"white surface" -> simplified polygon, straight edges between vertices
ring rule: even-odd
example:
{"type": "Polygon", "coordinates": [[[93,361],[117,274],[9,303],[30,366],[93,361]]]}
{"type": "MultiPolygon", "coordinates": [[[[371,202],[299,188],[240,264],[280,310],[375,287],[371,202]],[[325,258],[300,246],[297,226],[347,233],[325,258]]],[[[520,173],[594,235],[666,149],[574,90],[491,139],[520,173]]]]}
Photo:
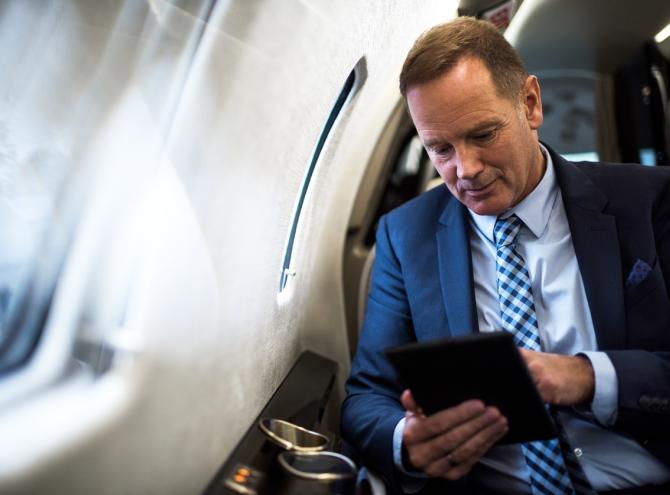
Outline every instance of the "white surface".
{"type": "Polygon", "coordinates": [[[27,40],[35,53],[48,53],[47,58],[6,59],[12,74],[6,99],[15,118],[5,125],[19,150],[50,142],[64,150],[68,165],[86,177],[86,194],[67,202],[77,212],[75,236],[46,333],[32,366],[0,382],[0,395],[5,394],[0,417],[0,493],[196,493],[206,486],[304,349],[313,350],[340,362],[340,385],[349,368],[341,282],[342,252],[350,210],[370,152],[398,100],[397,73],[408,48],[421,30],[454,16],[455,3],[442,0],[308,1],[218,1],[198,46],[204,4],[185,2],[179,8],[166,1],[89,3],[75,2],[19,3],[0,9],[0,33],[13,39],[8,48],[27,40]],[[296,273],[280,299],[277,294],[284,247],[297,194],[316,141],[344,81],[361,57],[365,57],[367,80],[336,123],[312,179],[296,237],[292,265],[296,273]],[[111,369],[96,379],[86,367],[66,375],[69,351],[76,339],[104,343],[117,350],[111,369]],[[29,24],[46,26],[33,39],[18,28],[29,24]],[[44,69],[53,77],[44,83],[44,69]]]}

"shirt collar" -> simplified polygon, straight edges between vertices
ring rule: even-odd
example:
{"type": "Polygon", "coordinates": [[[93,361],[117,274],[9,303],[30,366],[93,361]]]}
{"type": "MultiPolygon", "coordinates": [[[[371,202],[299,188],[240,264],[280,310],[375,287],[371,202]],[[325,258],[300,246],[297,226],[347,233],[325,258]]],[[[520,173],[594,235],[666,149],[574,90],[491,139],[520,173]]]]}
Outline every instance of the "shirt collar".
{"type": "MultiPolygon", "coordinates": [[[[555,175],[552,158],[545,147],[540,143],[540,148],[546,160],[546,169],[542,178],[533,191],[517,205],[503,213],[501,217],[505,218],[515,214],[519,217],[534,235],[539,238],[546,228],[558,191],[558,187],[555,175]]],[[[489,241],[494,242],[493,232],[497,216],[491,215],[479,215],[468,209],[471,219],[475,226],[489,241]]]]}

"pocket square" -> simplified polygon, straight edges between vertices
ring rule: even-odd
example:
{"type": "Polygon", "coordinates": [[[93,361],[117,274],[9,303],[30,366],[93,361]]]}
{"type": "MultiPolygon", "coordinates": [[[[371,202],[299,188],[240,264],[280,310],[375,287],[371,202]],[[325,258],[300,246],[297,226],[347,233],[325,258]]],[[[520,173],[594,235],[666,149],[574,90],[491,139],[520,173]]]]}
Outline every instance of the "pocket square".
{"type": "Polygon", "coordinates": [[[641,259],[637,259],[632,268],[629,274],[625,283],[625,287],[628,289],[636,286],[646,279],[649,274],[652,270],[652,267],[647,263],[641,259]]]}

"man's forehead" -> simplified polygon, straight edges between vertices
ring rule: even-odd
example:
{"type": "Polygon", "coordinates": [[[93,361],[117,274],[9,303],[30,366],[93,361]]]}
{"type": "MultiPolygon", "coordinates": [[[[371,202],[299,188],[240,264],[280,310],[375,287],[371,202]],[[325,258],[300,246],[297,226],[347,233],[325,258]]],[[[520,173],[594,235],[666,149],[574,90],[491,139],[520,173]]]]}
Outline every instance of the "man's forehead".
{"type": "Polygon", "coordinates": [[[413,116],[422,115],[426,117],[432,117],[444,111],[455,112],[466,112],[472,109],[486,108],[490,106],[498,106],[503,98],[499,96],[497,92],[489,80],[483,79],[478,71],[464,71],[459,73],[451,72],[433,80],[410,87],[406,94],[407,106],[413,116]]]}
{"type": "Polygon", "coordinates": [[[412,120],[417,130],[422,134],[467,134],[502,125],[508,120],[514,109],[511,103],[483,96],[479,98],[464,98],[457,102],[446,99],[440,102],[428,99],[419,99],[411,100],[408,105],[412,120]]]}
{"type": "Polygon", "coordinates": [[[425,81],[414,83],[407,88],[407,94],[418,88],[439,84],[441,81],[448,80],[451,85],[467,84],[471,85],[475,84],[480,85],[492,84],[493,80],[489,70],[485,63],[477,57],[471,56],[463,56],[456,61],[453,65],[446,70],[425,81]]]}

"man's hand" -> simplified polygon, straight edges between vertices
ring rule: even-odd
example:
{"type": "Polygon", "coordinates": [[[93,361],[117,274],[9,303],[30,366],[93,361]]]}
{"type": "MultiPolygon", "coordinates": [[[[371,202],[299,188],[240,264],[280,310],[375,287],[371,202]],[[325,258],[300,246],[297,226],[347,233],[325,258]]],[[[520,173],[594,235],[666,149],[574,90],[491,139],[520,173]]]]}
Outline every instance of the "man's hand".
{"type": "Polygon", "coordinates": [[[406,420],[402,439],[403,445],[407,451],[412,467],[434,477],[443,477],[450,480],[459,479],[469,472],[477,461],[501,438],[508,432],[507,419],[494,407],[486,407],[480,400],[470,400],[427,417],[419,409],[409,390],[405,390],[401,397],[401,402],[406,411],[406,420]]]}
{"type": "Polygon", "coordinates": [[[526,363],[537,388],[543,400],[551,404],[565,406],[574,406],[591,402],[593,398],[595,387],[594,371],[588,358],[579,356],[569,356],[539,352],[523,349],[519,349],[526,363]]]}

